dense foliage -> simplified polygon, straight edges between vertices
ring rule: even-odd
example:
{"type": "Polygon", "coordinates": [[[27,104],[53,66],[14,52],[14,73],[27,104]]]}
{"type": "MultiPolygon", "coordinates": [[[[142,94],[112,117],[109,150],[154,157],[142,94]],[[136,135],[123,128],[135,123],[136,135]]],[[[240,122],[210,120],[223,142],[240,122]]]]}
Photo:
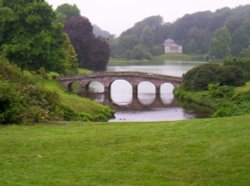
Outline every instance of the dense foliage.
{"type": "Polygon", "coordinates": [[[183,87],[187,90],[195,90],[193,91],[202,90],[207,90],[209,84],[216,84],[223,85],[238,86],[242,85],[245,83],[245,79],[242,71],[238,67],[227,65],[228,66],[223,66],[218,64],[214,64],[210,63],[212,64],[207,64],[201,65],[192,69],[185,74],[183,78],[183,87]]]}
{"type": "Polygon", "coordinates": [[[5,59],[0,61],[1,68],[0,75],[1,73],[0,80],[0,123],[8,124],[12,123],[31,122],[37,122],[44,119],[45,120],[49,118],[55,118],[57,109],[60,110],[59,101],[59,96],[54,92],[47,91],[36,85],[34,83],[30,76],[22,75],[22,73],[16,66],[9,64],[5,59]]]}
{"type": "MultiPolygon", "coordinates": [[[[14,0],[2,0],[0,3],[0,95],[0,124],[23,123],[30,123],[51,120],[66,120],[97,121],[103,121],[113,116],[113,112],[109,107],[79,98],[73,98],[65,93],[60,87],[56,91],[52,91],[45,88],[45,81],[50,81],[46,78],[50,76],[56,77],[60,73],[67,74],[74,74],[78,73],[78,64],[77,54],[68,36],[64,33],[62,23],[57,23],[68,19],[72,16],[80,14],[75,5],[68,11],[71,6],[64,5],[58,8],[56,21],[56,14],[51,7],[43,0],[24,0],[20,1],[14,0]],[[90,107],[96,107],[95,109],[91,108],[85,113],[82,108],[77,110],[69,106],[67,101],[73,99],[90,107]],[[60,100],[63,94],[64,100],[60,100]]],[[[89,44],[85,49],[90,51],[89,56],[90,61],[95,64],[98,63],[98,67],[93,67],[99,70],[100,68],[105,69],[109,56],[109,49],[106,42],[99,38],[92,37],[89,44]]]]}
{"type": "Polygon", "coordinates": [[[187,90],[182,87],[179,88],[175,90],[175,96],[179,99],[185,101],[189,103],[194,103],[203,106],[209,107],[212,111],[212,117],[224,117],[240,115],[250,114],[250,94],[249,87],[247,91],[243,91],[237,92],[235,87],[229,86],[221,86],[217,84],[210,84],[208,90],[206,91],[195,91],[197,92],[187,90]]]}
{"type": "MultiPolygon", "coordinates": [[[[94,116],[81,112],[76,112],[72,109],[64,104],[58,92],[52,91],[45,88],[37,82],[43,81],[47,74],[35,75],[27,71],[23,72],[16,66],[11,64],[6,60],[1,59],[0,63],[0,124],[9,124],[30,123],[53,120],[60,120],[97,121],[105,121],[113,115],[113,111],[107,107],[99,108],[95,109],[97,110],[94,116]]],[[[40,70],[42,74],[44,70],[40,70]]]]}
{"type": "Polygon", "coordinates": [[[2,0],[0,6],[0,12],[1,16],[0,23],[0,54],[7,58],[12,62],[16,64],[23,69],[38,70],[41,66],[50,71],[63,72],[64,50],[65,35],[63,34],[61,25],[57,24],[54,24],[55,14],[52,8],[43,0],[36,1],[34,0],[2,0]]]}
{"type": "Polygon", "coordinates": [[[224,65],[227,66],[233,66],[240,69],[243,73],[244,74],[244,78],[248,81],[250,81],[250,58],[228,58],[224,60],[224,65]]]}
{"type": "Polygon", "coordinates": [[[56,11],[55,11],[57,19],[58,22],[62,23],[67,20],[68,20],[73,17],[78,16],[80,16],[80,11],[78,7],[74,4],[75,5],[71,5],[69,4],[65,3],[57,7],[56,11]]]}
{"type": "MultiPolygon", "coordinates": [[[[137,23],[131,28],[121,34],[122,35],[115,40],[111,40],[112,57],[128,57],[127,54],[132,52],[135,47],[139,45],[143,45],[146,51],[152,55],[159,55],[159,53],[163,53],[163,42],[168,38],[172,38],[179,44],[183,45],[184,53],[197,54],[208,54],[216,58],[223,58],[228,55],[239,56],[249,56],[250,36],[250,5],[245,6],[240,6],[234,9],[226,8],[219,9],[214,12],[207,11],[194,13],[195,14],[187,14],[173,23],[164,23],[162,17],[156,16],[149,17],[137,23]],[[156,47],[157,49],[156,54],[155,53],[156,47]]],[[[134,56],[129,56],[129,58],[134,58],[134,56]]]]}
{"type": "Polygon", "coordinates": [[[211,41],[211,45],[210,50],[209,52],[211,56],[213,56],[218,59],[222,59],[226,56],[229,56],[231,53],[231,37],[229,32],[227,28],[225,27],[219,29],[215,32],[211,41]]]}
{"type": "Polygon", "coordinates": [[[93,27],[88,19],[84,17],[79,16],[77,17],[73,17],[69,20],[65,22],[64,26],[64,30],[68,35],[76,51],[79,61],[80,67],[81,67],[96,71],[101,71],[106,69],[106,66],[109,59],[109,47],[105,39],[100,38],[96,38],[94,34],[93,33],[93,27]]]}

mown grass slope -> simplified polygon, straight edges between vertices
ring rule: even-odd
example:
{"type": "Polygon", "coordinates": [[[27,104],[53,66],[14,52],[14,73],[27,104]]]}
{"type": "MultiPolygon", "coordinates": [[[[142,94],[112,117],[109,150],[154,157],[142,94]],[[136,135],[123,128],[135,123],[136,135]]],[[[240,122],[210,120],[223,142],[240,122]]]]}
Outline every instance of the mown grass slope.
{"type": "Polygon", "coordinates": [[[8,126],[0,128],[0,176],[1,174],[0,185],[73,185],[165,185],[245,185],[249,185],[250,181],[250,115],[237,117],[218,119],[207,119],[172,122],[147,123],[75,123],[63,125],[8,126]]]}

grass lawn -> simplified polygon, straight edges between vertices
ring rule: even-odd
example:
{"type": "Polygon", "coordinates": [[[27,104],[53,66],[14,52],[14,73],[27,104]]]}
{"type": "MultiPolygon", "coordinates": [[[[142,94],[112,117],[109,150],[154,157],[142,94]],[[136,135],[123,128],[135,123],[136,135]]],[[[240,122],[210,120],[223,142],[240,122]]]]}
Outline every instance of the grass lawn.
{"type": "Polygon", "coordinates": [[[250,116],[237,117],[218,119],[206,119],[171,122],[145,123],[75,123],[64,125],[7,126],[0,127],[0,185],[26,185],[46,186],[67,185],[73,186],[92,185],[157,185],[226,185],[250,185],[250,116]]]}

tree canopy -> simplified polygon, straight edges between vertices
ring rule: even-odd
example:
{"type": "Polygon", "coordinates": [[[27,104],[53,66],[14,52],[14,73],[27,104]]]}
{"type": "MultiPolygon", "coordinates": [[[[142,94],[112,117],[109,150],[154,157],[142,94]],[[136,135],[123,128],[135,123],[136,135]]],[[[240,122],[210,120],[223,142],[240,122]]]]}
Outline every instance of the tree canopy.
{"type": "Polygon", "coordinates": [[[65,35],[63,34],[61,25],[54,24],[55,18],[55,14],[52,8],[43,0],[2,0],[0,6],[0,51],[1,55],[9,59],[11,62],[16,64],[23,69],[37,70],[41,67],[43,67],[50,71],[54,71],[63,72],[63,67],[64,53],[63,48],[65,39],[65,35]]]}
{"type": "MultiPolygon", "coordinates": [[[[122,33],[116,40],[111,42],[111,52],[113,57],[126,57],[127,53],[132,51],[138,45],[143,45],[150,54],[155,56],[153,48],[160,45],[163,49],[163,42],[168,38],[172,39],[183,46],[183,53],[200,54],[211,54],[219,58],[223,58],[229,55],[237,56],[246,55],[246,50],[250,44],[250,5],[240,6],[233,9],[226,8],[219,9],[214,12],[208,11],[199,12],[192,14],[187,14],[172,23],[164,23],[161,16],[151,16],[137,23],[132,27],[122,33]],[[225,51],[221,51],[223,46],[219,46],[218,42],[224,42],[222,31],[223,30],[225,36],[232,41],[226,41],[225,51]],[[124,43],[124,39],[126,39],[129,38],[129,43],[131,44],[124,43]],[[215,52],[216,48],[220,50],[219,54],[215,52]]],[[[161,50],[161,51],[163,55],[163,50],[161,50]]],[[[156,55],[159,55],[158,51],[156,55]]]]}
{"type": "Polygon", "coordinates": [[[231,53],[231,36],[227,28],[225,27],[218,29],[215,33],[211,41],[210,54],[211,55],[219,59],[223,59],[225,56],[229,56],[231,53]]]}
{"type": "Polygon", "coordinates": [[[109,59],[109,47],[107,43],[104,39],[98,37],[97,39],[93,33],[93,27],[90,22],[86,17],[79,16],[77,17],[73,17],[69,20],[65,22],[64,26],[64,30],[68,35],[76,51],[79,61],[80,66],[91,70],[98,71],[105,70],[106,68],[107,63],[109,59]]]}
{"type": "Polygon", "coordinates": [[[75,5],[71,5],[66,3],[64,4],[63,4],[57,7],[56,11],[57,21],[62,23],[67,20],[68,20],[73,17],[76,16],[80,16],[80,9],[74,4],[75,5]]]}

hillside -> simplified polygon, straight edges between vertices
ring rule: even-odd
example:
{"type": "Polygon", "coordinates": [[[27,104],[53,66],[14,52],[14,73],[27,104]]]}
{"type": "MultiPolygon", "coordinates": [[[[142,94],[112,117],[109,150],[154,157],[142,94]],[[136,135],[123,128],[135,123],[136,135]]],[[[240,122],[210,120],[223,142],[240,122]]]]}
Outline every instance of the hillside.
{"type": "Polygon", "coordinates": [[[135,56],[136,48],[138,51],[138,46],[143,46],[140,52],[145,54],[147,52],[153,56],[163,54],[163,43],[166,39],[170,38],[175,40],[177,44],[181,44],[183,47],[183,52],[190,54],[209,54],[218,58],[224,57],[228,55],[239,56],[249,56],[250,34],[250,5],[240,6],[232,9],[226,8],[219,9],[214,12],[208,11],[199,12],[191,14],[187,14],[176,21],[172,23],[164,23],[162,16],[152,16],[144,19],[122,33],[120,37],[111,42],[112,57],[121,57],[132,58],[135,56]],[[228,47],[227,53],[223,53],[222,57],[213,52],[214,47],[216,50],[228,47]],[[218,44],[215,47],[212,42],[216,39],[220,43],[226,43],[225,36],[228,37],[228,45],[222,46],[218,44]],[[224,29],[222,33],[218,32],[223,29],[224,29]]]}
{"type": "Polygon", "coordinates": [[[243,185],[247,186],[250,182],[250,116],[242,116],[222,119],[208,119],[172,122],[150,123],[75,123],[59,125],[13,126],[1,127],[0,134],[0,168],[0,185],[54,185],[172,185],[243,185]]]}
{"type": "Polygon", "coordinates": [[[93,32],[96,37],[102,37],[107,39],[111,37],[112,37],[112,33],[111,35],[108,31],[103,30],[98,26],[97,25],[93,25],[93,32]]]}

